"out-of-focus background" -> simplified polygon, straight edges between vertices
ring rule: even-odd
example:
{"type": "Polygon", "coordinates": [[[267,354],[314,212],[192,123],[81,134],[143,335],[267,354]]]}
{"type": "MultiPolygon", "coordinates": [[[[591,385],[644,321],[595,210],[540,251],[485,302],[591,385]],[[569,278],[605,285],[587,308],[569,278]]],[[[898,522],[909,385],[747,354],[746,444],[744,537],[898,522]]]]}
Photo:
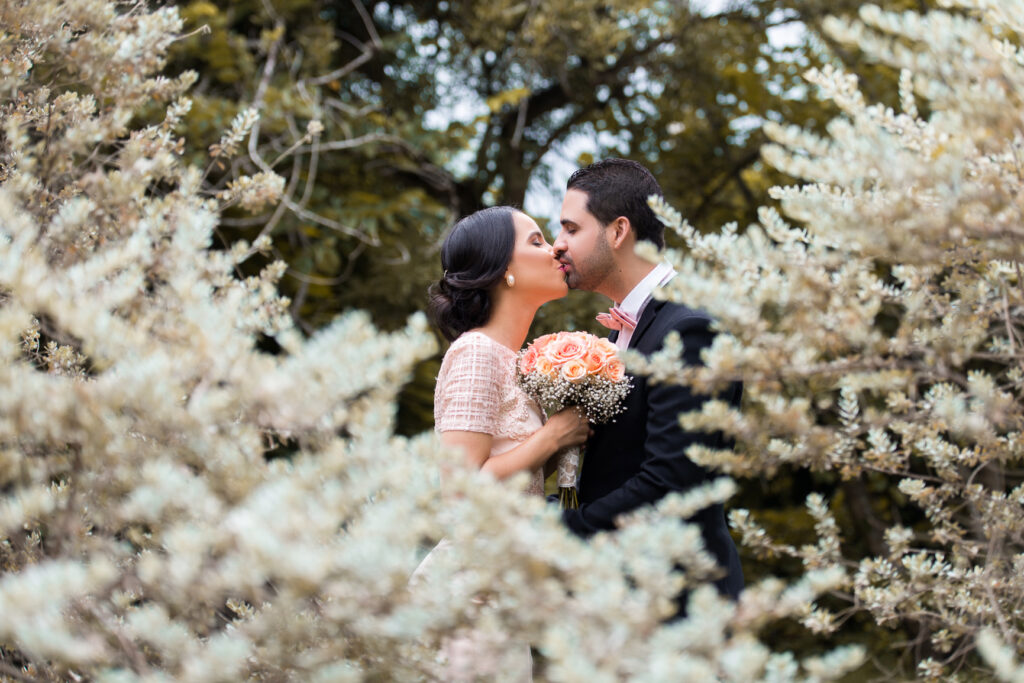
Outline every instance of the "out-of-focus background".
{"type": "MultiPolygon", "coordinates": [[[[861,2],[810,0],[697,1],[465,2],[375,2],[307,0],[250,0],[178,3],[191,35],[174,46],[168,74],[191,68],[200,73],[185,139],[203,154],[240,109],[257,103],[263,113],[257,143],[265,158],[269,141],[284,151],[298,137],[300,122],[316,116],[326,126],[318,145],[304,148],[274,169],[288,178],[286,203],[263,216],[239,211],[225,215],[218,238],[226,245],[265,230],[270,215],[276,254],[290,265],[283,285],[292,299],[291,312],[308,332],[321,327],[338,313],[355,307],[369,311],[377,325],[390,330],[424,307],[427,287],[439,275],[438,247],[446,229],[460,216],[492,204],[520,205],[543,226],[555,227],[565,181],[574,169],[604,155],[628,157],[646,164],[660,180],[668,199],[699,230],[710,231],[735,221],[741,229],[754,220],[757,207],[772,203],[765,190],[788,180],[760,162],[761,123],[768,120],[821,128],[836,112],[818,101],[798,76],[809,67],[837,61],[860,76],[866,93],[895,100],[897,75],[819,37],[815,29],[826,16],[855,13],[861,2]]],[[[593,329],[593,311],[604,304],[598,296],[575,293],[541,309],[536,333],[568,328],[593,329]]],[[[430,394],[437,361],[424,363],[400,404],[399,431],[410,434],[431,427],[430,394]]],[[[883,2],[886,8],[926,10],[926,2],[883,2]]]]}

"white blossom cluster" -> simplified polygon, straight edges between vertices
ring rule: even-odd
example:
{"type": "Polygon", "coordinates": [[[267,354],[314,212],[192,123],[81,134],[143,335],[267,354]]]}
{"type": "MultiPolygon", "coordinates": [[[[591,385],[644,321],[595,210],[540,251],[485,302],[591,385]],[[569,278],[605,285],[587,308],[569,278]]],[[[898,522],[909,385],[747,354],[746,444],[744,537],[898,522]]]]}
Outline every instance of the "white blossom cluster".
{"type": "Polygon", "coordinates": [[[669,255],[679,274],[659,295],[710,311],[722,332],[703,356],[705,366],[680,368],[678,336],[650,361],[632,355],[629,367],[711,392],[739,379],[745,384],[742,409],[715,400],[683,418],[685,428],[721,430],[737,441],[729,452],[692,447],[691,458],[730,474],[769,477],[784,467],[836,472],[842,479],[881,482],[918,512],[908,520],[890,519],[880,555],[855,557],[843,542],[829,502],[816,495],[806,501],[820,540],[799,547],[771,538],[746,510],[733,511],[732,520],[747,545],[763,553],[797,556],[808,569],[841,571],[839,596],[850,606],[841,615],[814,610],[803,619],[811,629],[830,633],[855,611],[867,611],[880,625],[905,626],[931,654],[917,663],[916,676],[952,681],[973,656],[979,632],[979,652],[1005,680],[1016,680],[993,638],[1019,652],[1024,646],[1024,478],[1020,475],[1024,452],[1024,80],[1024,8],[1019,1],[963,1],[956,12],[887,13],[868,5],[850,22],[828,19],[824,28],[837,43],[856,46],[871,59],[900,70],[900,112],[866,100],[853,76],[829,66],[806,76],[841,112],[822,135],[770,123],[765,130],[775,142],[763,155],[773,166],[805,182],[771,191],[782,209],[762,208],[759,222],[741,234],[735,225],[701,236],[667,205],[651,200],[661,217],[685,240],[686,250],[669,255]],[[931,113],[923,118],[917,101],[931,113]]]}
{"type": "MultiPolygon", "coordinates": [[[[104,0],[14,0],[0,4],[0,432],[0,680],[30,681],[425,680],[444,676],[437,657],[444,639],[466,630],[499,644],[485,663],[499,680],[512,641],[534,645],[544,679],[556,681],[679,680],[772,681],[835,679],[862,663],[863,650],[846,647],[804,660],[767,650],[756,635],[768,622],[813,611],[815,598],[846,577],[825,566],[792,588],[771,580],[751,587],[733,604],[703,583],[717,574],[697,528],[679,521],[732,493],[729,485],[710,485],[623,520],[623,529],[583,542],[569,535],[542,499],[523,496],[521,480],[502,484],[456,466],[431,434],[410,439],[393,436],[395,399],[416,361],[436,348],[422,315],[392,334],[379,334],[362,313],[349,313],[308,339],[296,329],[275,286],[284,266],[272,263],[257,277],[239,279],[234,266],[266,247],[266,239],[224,251],[209,248],[224,203],[274,200],[281,181],[268,172],[236,183],[224,197],[205,187],[203,172],[182,162],[178,126],[190,108],[185,94],[197,75],[161,76],[166,49],[182,29],[176,7],[104,0]],[[427,550],[444,536],[452,546],[424,580],[412,586],[408,579],[427,550]],[[693,588],[688,618],[665,624],[682,587],[693,588]],[[166,118],[149,126],[137,123],[155,104],[166,107],[166,118]],[[279,353],[262,351],[266,337],[276,341],[279,353]]],[[[238,151],[254,122],[248,112],[234,123],[213,155],[219,159],[238,151]]]]}

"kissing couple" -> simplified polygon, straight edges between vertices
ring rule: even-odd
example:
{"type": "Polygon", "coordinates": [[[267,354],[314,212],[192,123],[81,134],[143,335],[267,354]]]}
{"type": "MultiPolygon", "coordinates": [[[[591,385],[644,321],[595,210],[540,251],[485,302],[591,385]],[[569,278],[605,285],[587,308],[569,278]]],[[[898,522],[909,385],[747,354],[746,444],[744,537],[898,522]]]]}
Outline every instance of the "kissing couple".
{"type": "MultiPolygon", "coordinates": [[[[652,298],[653,291],[676,275],[669,263],[652,264],[634,253],[641,239],[664,248],[664,227],[646,202],[650,195],[664,196],[659,183],[643,165],[612,157],[578,170],[569,178],[560,216],[561,228],[553,244],[549,244],[534,220],[514,208],[499,206],[481,210],[456,222],[441,248],[442,279],[431,287],[429,308],[432,320],[451,343],[440,368],[435,391],[435,429],[444,445],[462,450],[469,464],[502,479],[523,471],[531,473],[526,494],[543,496],[545,476],[555,468],[555,454],[567,447],[585,444],[585,463],[578,484],[579,507],[562,511],[566,526],[581,537],[613,529],[618,516],[657,502],[670,492],[684,492],[713,478],[685,455],[691,443],[723,448],[723,436],[683,431],[678,415],[698,409],[707,397],[695,394],[686,386],[649,382],[637,375],[615,421],[591,426],[576,408],[566,408],[544,419],[538,406],[517,383],[517,359],[538,308],[546,302],[566,296],[570,288],[599,292],[616,304],[597,318],[612,330],[607,338],[619,348],[651,354],[659,350],[666,335],[675,330],[684,342],[683,363],[700,364],[700,352],[712,343],[711,317],[699,310],[652,298]]],[[[744,585],[737,550],[730,536],[722,505],[714,504],[688,520],[700,527],[705,545],[724,573],[715,583],[721,593],[735,599],[744,585]]],[[[738,406],[741,391],[738,384],[720,398],[738,406]]],[[[682,615],[685,595],[676,599],[682,615]]]]}

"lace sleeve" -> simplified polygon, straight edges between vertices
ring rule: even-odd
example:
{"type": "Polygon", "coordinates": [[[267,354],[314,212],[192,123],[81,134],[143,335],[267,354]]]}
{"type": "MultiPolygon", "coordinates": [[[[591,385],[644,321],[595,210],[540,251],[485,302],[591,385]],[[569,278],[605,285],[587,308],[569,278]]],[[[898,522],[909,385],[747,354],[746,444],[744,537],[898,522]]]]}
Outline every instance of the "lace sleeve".
{"type": "Polygon", "coordinates": [[[435,394],[435,428],[438,432],[453,431],[468,431],[495,435],[500,399],[502,361],[491,346],[473,336],[466,339],[461,339],[451,346],[443,361],[435,394]]]}

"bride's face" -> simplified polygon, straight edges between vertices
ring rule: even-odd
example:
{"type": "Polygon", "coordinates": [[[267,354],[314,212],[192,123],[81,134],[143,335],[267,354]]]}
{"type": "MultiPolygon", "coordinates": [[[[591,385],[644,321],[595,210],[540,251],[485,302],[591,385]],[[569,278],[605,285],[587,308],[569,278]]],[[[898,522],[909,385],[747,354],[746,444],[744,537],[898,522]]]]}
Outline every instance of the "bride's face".
{"type": "Polygon", "coordinates": [[[516,233],[514,251],[507,271],[515,277],[514,289],[523,295],[527,295],[542,301],[547,301],[565,296],[568,290],[560,263],[554,256],[553,250],[546,240],[538,225],[528,216],[520,212],[516,212],[513,219],[516,233]]]}

